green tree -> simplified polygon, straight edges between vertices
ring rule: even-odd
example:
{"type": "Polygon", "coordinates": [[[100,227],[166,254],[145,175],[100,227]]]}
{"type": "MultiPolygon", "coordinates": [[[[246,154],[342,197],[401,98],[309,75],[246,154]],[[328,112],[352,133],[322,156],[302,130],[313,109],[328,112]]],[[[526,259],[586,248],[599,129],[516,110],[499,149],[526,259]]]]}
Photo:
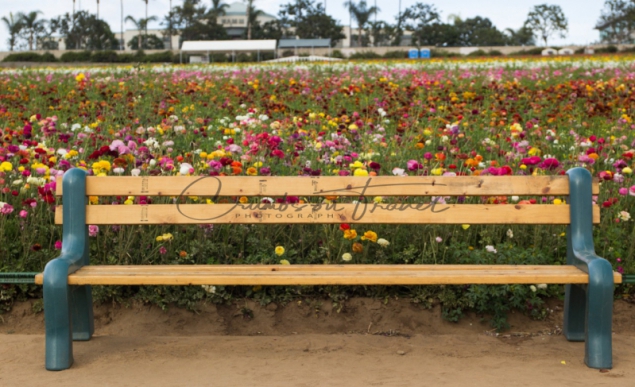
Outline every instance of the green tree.
{"type": "Polygon", "coordinates": [[[430,40],[426,38],[430,33],[430,29],[431,25],[438,25],[440,16],[439,13],[433,5],[421,3],[417,3],[412,6],[405,9],[401,16],[402,20],[398,24],[407,30],[412,32],[413,45],[423,45],[422,42],[430,40]]]}
{"type": "Polygon", "coordinates": [[[450,24],[438,22],[428,24],[413,32],[413,44],[420,46],[428,46],[447,47],[458,46],[460,43],[460,31],[455,24],[450,24]]]}
{"type": "Polygon", "coordinates": [[[225,9],[229,7],[229,5],[225,3],[222,2],[222,0],[212,0],[212,7],[208,10],[210,14],[217,16],[215,17],[224,16],[226,13],[225,9]]]}
{"type": "Polygon", "coordinates": [[[133,23],[138,32],[138,37],[137,41],[142,41],[142,49],[149,49],[146,45],[146,41],[148,38],[147,31],[147,27],[149,22],[158,20],[156,16],[152,16],[148,18],[143,18],[135,19],[133,16],[129,15],[125,18],[125,21],[129,21],[133,23]],[[145,31],[145,35],[146,36],[142,37],[142,31],[145,31]]]}
{"type": "Polygon", "coordinates": [[[282,36],[296,36],[303,39],[309,39],[318,38],[331,39],[331,45],[334,46],[341,40],[345,38],[342,26],[338,24],[336,20],[326,14],[322,3],[316,3],[315,0],[298,0],[287,4],[281,5],[277,22],[282,36]]]}
{"type": "Polygon", "coordinates": [[[20,20],[22,27],[21,32],[25,34],[28,45],[29,50],[33,50],[37,35],[43,32],[44,28],[45,22],[44,20],[38,20],[38,15],[43,13],[40,11],[32,11],[26,14],[20,12],[17,16],[20,20]]]}
{"type": "Polygon", "coordinates": [[[455,26],[458,32],[458,45],[463,46],[502,46],[506,44],[506,36],[494,26],[490,19],[478,16],[473,18],[469,18],[462,21],[456,21],[455,26]]]}
{"type": "MultiPolygon", "coordinates": [[[[143,44],[141,49],[151,49],[149,50],[164,49],[165,47],[164,42],[157,36],[152,34],[145,37],[140,37],[143,44]]],[[[139,44],[140,38],[139,36],[135,36],[127,43],[128,47],[134,50],[139,50],[139,44]]]]}
{"type": "Polygon", "coordinates": [[[50,22],[59,28],[59,32],[65,39],[66,49],[73,49],[102,50],[113,50],[118,48],[118,42],[107,23],[86,11],[79,11],[72,15],[68,13],[55,19],[50,22]]]}
{"type": "Polygon", "coordinates": [[[535,41],[534,36],[532,30],[526,27],[522,27],[516,30],[509,28],[505,30],[507,38],[507,44],[511,46],[535,46],[535,41]]]}
{"type": "Polygon", "coordinates": [[[351,0],[347,0],[344,4],[348,9],[354,19],[357,23],[358,27],[358,45],[362,47],[362,31],[372,16],[381,10],[377,7],[368,7],[368,6],[365,0],[361,0],[360,2],[356,4],[351,0]]]}
{"type": "Polygon", "coordinates": [[[212,12],[208,12],[205,6],[200,4],[200,0],[184,0],[181,6],[174,7],[174,28],[181,31],[181,42],[187,40],[218,40],[227,39],[227,35],[225,29],[217,23],[217,15],[212,12]]]}
{"type": "Polygon", "coordinates": [[[534,35],[540,38],[547,45],[549,37],[557,33],[562,38],[566,37],[566,34],[568,30],[568,22],[560,6],[556,5],[541,4],[536,6],[530,11],[524,24],[524,26],[533,31],[534,35]]]}
{"type": "Polygon", "coordinates": [[[633,42],[632,34],[635,32],[635,4],[633,1],[617,0],[606,0],[599,20],[595,28],[600,31],[600,40],[606,43],[617,44],[627,44],[633,42]]]}
{"type": "Polygon", "coordinates": [[[9,33],[9,37],[7,40],[7,44],[9,45],[10,51],[13,51],[17,43],[17,40],[21,31],[23,27],[21,19],[18,15],[14,19],[13,13],[10,13],[8,18],[5,16],[1,19],[4,23],[9,33]]]}

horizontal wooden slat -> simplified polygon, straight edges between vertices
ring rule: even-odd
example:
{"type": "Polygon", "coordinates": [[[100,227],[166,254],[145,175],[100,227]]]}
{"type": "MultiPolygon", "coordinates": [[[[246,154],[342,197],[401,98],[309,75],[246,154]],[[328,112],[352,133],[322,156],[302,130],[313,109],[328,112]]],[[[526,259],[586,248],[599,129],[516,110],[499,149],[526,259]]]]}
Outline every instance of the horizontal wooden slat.
{"type": "MultiPolygon", "coordinates": [[[[369,265],[302,265],[240,266],[240,269],[233,265],[203,266],[198,265],[184,266],[88,266],[70,275],[68,283],[72,285],[431,285],[488,284],[579,284],[588,283],[588,274],[572,266],[523,266],[425,265],[395,265],[390,268],[379,268],[369,265]]],[[[621,274],[614,273],[615,283],[621,283],[621,274]]],[[[36,277],[36,283],[42,283],[43,278],[41,274],[36,277]]]]}
{"type": "MultiPolygon", "coordinates": [[[[568,176],[462,176],[458,177],[428,176],[412,176],[402,177],[388,176],[366,177],[352,177],[324,176],[320,177],[280,176],[267,177],[251,176],[214,177],[168,176],[112,176],[102,177],[88,176],[87,181],[87,195],[96,196],[137,196],[141,195],[154,196],[282,196],[358,196],[362,195],[369,196],[497,196],[568,195],[569,191],[568,176]]],[[[61,176],[57,181],[57,195],[61,195],[63,190],[61,176]]],[[[599,189],[598,182],[594,180],[593,193],[598,195],[599,189]]]]}
{"type": "MultiPolygon", "coordinates": [[[[110,224],[122,225],[127,224],[198,224],[207,223],[222,224],[331,224],[335,223],[398,224],[570,224],[570,210],[568,205],[473,205],[463,204],[437,205],[423,204],[415,210],[414,205],[400,209],[399,205],[381,204],[370,203],[366,206],[359,204],[311,205],[307,204],[287,205],[278,204],[265,206],[257,204],[247,205],[223,204],[208,205],[203,204],[165,205],[87,205],[87,223],[95,225],[110,224]]],[[[56,224],[62,224],[62,205],[56,208],[56,224]]],[[[594,206],[594,223],[599,223],[600,217],[599,207],[594,206]]]]}

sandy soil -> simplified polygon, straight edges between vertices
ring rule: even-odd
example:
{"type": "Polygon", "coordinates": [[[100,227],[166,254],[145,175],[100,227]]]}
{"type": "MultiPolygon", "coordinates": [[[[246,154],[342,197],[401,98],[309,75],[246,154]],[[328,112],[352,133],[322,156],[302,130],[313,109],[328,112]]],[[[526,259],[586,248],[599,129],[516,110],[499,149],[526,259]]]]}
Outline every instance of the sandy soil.
{"type": "Polygon", "coordinates": [[[517,314],[511,315],[511,330],[498,336],[477,316],[468,316],[457,324],[442,321],[439,308],[424,310],[406,300],[392,300],[387,304],[372,299],[352,299],[338,313],[328,301],[295,303],[282,307],[273,305],[263,308],[250,302],[231,306],[203,305],[197,314],[172,307],[167,311],[144,305],[96,307],[96,335],[90,342],[74,342],[75,363],[69,371],[49,372],[44,369],[43,314],[33,314],[29,303],[18,305],[0,321],[0,386],[239,386],[548,386],[633,386],[635,379],[635,305],[620,301],[615,304],[614,335],[614,369],[602,372],[587,368],[583,363],[584,343],[570,343],[559,333],[563,310],[558,302],[552,303],[553,314],[545,321],[536,322],[517,314]],[[253,311],[253,318],[244,313],[244,307],[253,311]]]}

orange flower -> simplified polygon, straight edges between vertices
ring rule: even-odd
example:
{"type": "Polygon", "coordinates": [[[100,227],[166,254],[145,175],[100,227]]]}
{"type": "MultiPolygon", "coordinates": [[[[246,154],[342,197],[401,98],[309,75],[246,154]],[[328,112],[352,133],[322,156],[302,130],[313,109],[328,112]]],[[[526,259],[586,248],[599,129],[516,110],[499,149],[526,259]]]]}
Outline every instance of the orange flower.
{"type": "Polygon", "coordinates": [[[247,197],[243,196],[241,197],[240,197],[239,201],[241,204],[245,204],[249,202],[247,201],[249,201],[247,197]]]}
{"type": "Polygon", "coordinates": [[[251,167],[247,169],[246,174],[252,176],[256,176],[258,173],[257,169],[255,167],[251,167]]]}
{"type": "Polygon", "coordinates": [[[355,242],[354,244],[353,242],[352,248],[353,252],[358,253],[364,252],[363,251],[363,247],[361,243],[355,242]]]}
{"type": "Polygon", "coordinates": [[[179,252],[179,256],[182,258],[188,257],[186,256],[188,255],[187,252],[182,250],[182,251],[179,252]]]}
{"type": "Polygon", "coordinates": [[[377,235],[375,232],[371,231],[366,231],[362,237],[361,236],[361,240],[368,240],[372,242],[376,242],[377,240],[377,235]]]}
{"type": "Polygon", "coordinates": [[[350,240],[352,240],[356,238],[357,237],[357,233],[356,230],[352,229],[347,229],[349,230],[344,230],[344,238],[350,240]]]}

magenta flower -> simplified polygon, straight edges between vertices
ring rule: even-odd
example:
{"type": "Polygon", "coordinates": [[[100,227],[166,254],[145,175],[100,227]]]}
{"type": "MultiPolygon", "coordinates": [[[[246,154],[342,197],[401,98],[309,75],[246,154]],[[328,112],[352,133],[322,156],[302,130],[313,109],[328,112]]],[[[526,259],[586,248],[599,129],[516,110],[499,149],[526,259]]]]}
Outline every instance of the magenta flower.
{"type": "Polygon", "coordinates": [[[522,164],[529,165],[527,166],[535,165],[541,162],[541,157],[537,156],[530,156],[532,157],[524,158],[521,160],[522,164]]]}
{"type": "Polygon", "coordinates": [[[161,255],[165,255],[167,253],[167,249],[163,246],[161,246],[159,250],[159,252],[161,255]]]}
{"type": "Polygon", "coordinates": [[[59,240],[57,240],[54,245],[55,249],[57,250],[61,250],[62,248],[62,242],[59,240]]]}
{"type": "Polygon", "coordinates": [[[26,218],[28,216],[28,212],[26,210],[22,210],[19,212],[19,216],[22,218],[26,218]]]}
{"type": "Polygon", "coordinates": [[[552,170],[557,168],[561,165],[560,164],[558,160],[554,158],[547,158],[541,163],[540,163],[539,167],[543,169],[547,169],[552,170]]]}
{"type": "Polygon", "coordinates": [[[0,209],[0,213],[4,215],[6,215],[11,214],[14,210],[13,206],[7,203],[4,203],[0,209]]]}
{"type": "Polygon", "coordinates": [[[424,168],[423,167],[423,165],[417,161],[415,160],[409,160],[407,163],[407,167],[409,171],[412,171],[416,170],[424,168]]]}

